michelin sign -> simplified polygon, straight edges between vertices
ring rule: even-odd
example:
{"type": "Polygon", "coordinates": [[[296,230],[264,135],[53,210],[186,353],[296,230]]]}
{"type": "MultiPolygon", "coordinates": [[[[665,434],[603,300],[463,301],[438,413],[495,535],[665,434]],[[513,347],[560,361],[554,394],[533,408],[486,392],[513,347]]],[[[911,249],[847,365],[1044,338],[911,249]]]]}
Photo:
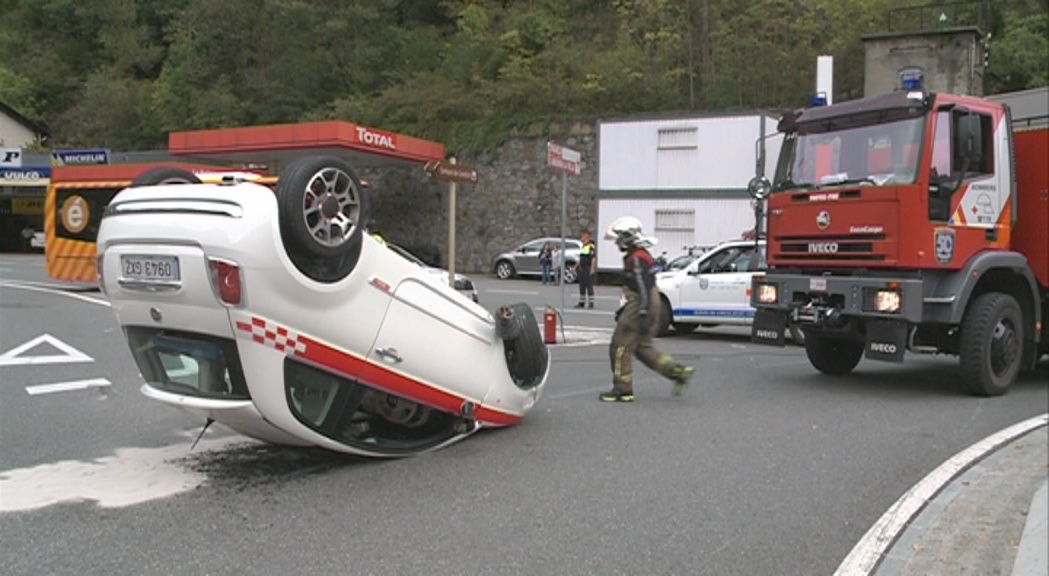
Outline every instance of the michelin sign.
{"type": "Polygon", "coordinates": [[[51,152],[53,166],[90,165],[94,165],[109,164],[110,152],[109,148],[94,148],[90,149],[73,149],[55,150],[51,152]]]}

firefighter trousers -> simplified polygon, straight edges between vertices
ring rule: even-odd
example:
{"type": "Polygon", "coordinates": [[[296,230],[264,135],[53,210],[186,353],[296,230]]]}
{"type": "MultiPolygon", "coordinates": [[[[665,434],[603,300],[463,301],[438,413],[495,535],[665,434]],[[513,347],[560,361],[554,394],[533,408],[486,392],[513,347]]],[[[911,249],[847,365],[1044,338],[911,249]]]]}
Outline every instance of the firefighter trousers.
{"type": "Polygon", "coordinates": [[[661,304],[658,289],[654,287],[650,290],[648,310],[648,325],[643,328],[640,315],[640,297],[638,293],[625,288],[624,293],[627,301],[620,312],[610,345],[610,358],[613,376],[613,388],[616,393],[631,393],[633,389],[633,360],[635,356],[646,366],[668,379],[672,379],[677,364],[669,354],[662,353],[654,346],[652,339],[658,330],[661,304]]]}

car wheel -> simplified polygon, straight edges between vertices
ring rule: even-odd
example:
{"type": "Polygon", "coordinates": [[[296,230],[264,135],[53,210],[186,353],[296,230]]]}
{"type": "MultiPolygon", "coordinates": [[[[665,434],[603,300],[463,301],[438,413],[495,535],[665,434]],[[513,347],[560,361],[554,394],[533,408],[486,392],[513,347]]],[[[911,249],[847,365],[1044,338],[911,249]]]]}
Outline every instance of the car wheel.
{"type": "Polygon", "coordinates": [[[131,187],[136,187],[173,184],[198,184],[202,182],[196,175],[189,171],[184,169],[171,167],[163,167],[149,170],[141,174],[132,181],[131,187]]]}
{"type": "Polygon", "coordinates": [[[656,329],[656,335],[661,337],[669,335],[672,322],[672,308],[667,298],[661,295],[660,298],[660,305],[658,323],[656,329]]]}
{"type": "Polygon", "coordinates": [[[499,279],[506,280],[515,276],[515,270],[512,264],[506,260],[501,260],[496,263],[495,269],[496,275],[499,279]]]}
{"type": "Polygon", "coordinates": [[[343,278],[353,270],[359,258],[364,226],[370,216],[370,204],[369,197],[351,166],[341,159],[332,157],[304,157],[292,162],[282,171],[276,190],[282,239],[286,252],[301,272],[318,281],[333,282],[343,278]]]}
{"type": "Polygon", "coordinates": [[[568,263],[564,271],[564,282],[569,284],[577,282],[577,275],[573,267],[574,267],[575,263],[568,263]]]}
{"type": "Polygon", "coordinates": [[[675,331],[679,334],[690,334],[695,331],[696,325],[691,323],[675,322],[672,324],[675,331]]]}
{"type": "Polygon", "coordinates": [[[546,372],[549,357],[547,349],[543,342],[535,316],[530,306],[525,303],[517,303],[510,306],[516,326],[515,335],[512,339],[504,340],[504,349],[508,370],[516,385],[523,389],[530,389],[539,383],[546,372]]]}

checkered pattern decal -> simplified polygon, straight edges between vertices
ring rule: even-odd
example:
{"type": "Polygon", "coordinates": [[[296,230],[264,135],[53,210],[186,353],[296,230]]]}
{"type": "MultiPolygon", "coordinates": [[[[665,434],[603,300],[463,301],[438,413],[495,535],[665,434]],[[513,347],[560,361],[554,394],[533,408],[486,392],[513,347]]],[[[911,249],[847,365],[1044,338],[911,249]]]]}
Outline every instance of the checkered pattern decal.
{"type": "Polygon", "coordinates": [[[257,343],[265,345],[288,354],[304,355],[306,348],[306,343],[301,339],[300,335],[274,323],[258,317],[252,317],[251,323],[240,321],[236,323],[238,331],[243,332],[245,336],[249,336],[257,343]]]}

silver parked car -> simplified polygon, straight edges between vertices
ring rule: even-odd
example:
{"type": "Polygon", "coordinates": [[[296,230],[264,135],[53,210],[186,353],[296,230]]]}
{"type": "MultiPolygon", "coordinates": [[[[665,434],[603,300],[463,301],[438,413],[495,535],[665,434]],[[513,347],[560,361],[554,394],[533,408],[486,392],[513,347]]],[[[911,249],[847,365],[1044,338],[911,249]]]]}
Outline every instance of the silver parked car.
{"type": "MultiPolygon", "coordinates": [[[[541,277],[542,271],[539,259],[540,252],[545,243],[550,243],[555,250],[561,248],[561,237],[546,237],[531,240],[522,244],[495,257],[493,265],[493,270],[497,277],[504,280],[518,276],[530,276],[541,277]]],[[[565,282],[570,283],[576,282],[576,275],[572,268],[578,260],[582,245],[581,241],[577,239],[565,239],[565,282]]],[[[555,267],[559,261],[555,253],[554,260],[555,267]]],[[[552,272],[556,277],[557,269],[552,272]]]]}

